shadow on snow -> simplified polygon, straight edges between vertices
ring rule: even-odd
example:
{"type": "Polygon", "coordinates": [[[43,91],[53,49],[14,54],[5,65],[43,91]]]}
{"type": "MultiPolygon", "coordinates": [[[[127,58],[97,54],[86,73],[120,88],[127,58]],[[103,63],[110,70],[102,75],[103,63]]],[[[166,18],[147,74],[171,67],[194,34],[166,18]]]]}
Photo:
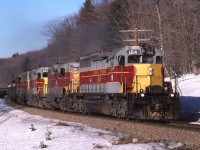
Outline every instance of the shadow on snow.
{"type": "Polygon", "coordinates": [[[200,97],[196,97],[182,96],[181,99],[181,106],[180,115],[180,119],[190,121],[196,121],[200,119],[200,97]]]}

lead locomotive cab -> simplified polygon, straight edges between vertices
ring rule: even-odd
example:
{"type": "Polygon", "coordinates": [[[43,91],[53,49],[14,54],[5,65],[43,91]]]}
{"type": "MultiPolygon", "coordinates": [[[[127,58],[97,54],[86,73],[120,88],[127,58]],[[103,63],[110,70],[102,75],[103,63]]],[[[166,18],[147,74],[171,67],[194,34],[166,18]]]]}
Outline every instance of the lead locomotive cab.
{"type": "Polygon", "coordinates": [[[173,94],[172,86],[170,82],[164,82],[164,71],[162,62],[163,58],[163,54],[161,50],[152,47],[146,44],[142,44],[139,46],[129,46],[125,48],[128,55],[121,53],[118,57],[118,64],[121,68],[122,72],[125,72],[127,67],[132,66],[133,70],[133,76],[132,85],[125,81],[129,80],[128,74],[121,78],[122,84],[120,85],[124,86],[123,91],[127,96],[125,100],[129,104],[124,103],[129,107],[127,109],[125,105],[123,109],[118,109],[116,115],[121,116],[125,116],[130,113],[134,118],[139,119],[174,119],[178,118],[178,112],[179,96],[175,88],[175,92],[173,94]]]}

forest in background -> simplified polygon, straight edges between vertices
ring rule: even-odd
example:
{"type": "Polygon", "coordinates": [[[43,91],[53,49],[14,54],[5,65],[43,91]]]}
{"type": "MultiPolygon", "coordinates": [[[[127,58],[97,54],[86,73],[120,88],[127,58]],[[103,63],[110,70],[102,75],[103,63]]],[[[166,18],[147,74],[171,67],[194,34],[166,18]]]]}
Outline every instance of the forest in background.
{"type": "Polygon", "coordinates": [[[1,72],[0,77],[0,83],[4,83],[6,84],[18,74],[41,66],[50,66],[58,62],[63,62],[72,61],[83,55],[96,52],[111,50],[116,47],[133,44],[131,43],[123,42],[123,38],[133,38],[133,34],[123,35],[119,30],[139,28],[140,29],[152,29],[154,32],[140,34],[140,38],[151,38],[150,44],[156,47],[163,49],[165,56],[165,66],[179,75],[189,73],[199,73],[200,63],[200,1],[198,0],[116,0],[86,0],[85,2],[77,14],[54,20],[51,20],[45,24],[41,32],[44,35],[48,38],[48,45],[44,48],[38,51],[33,51],[22,54],[15,53],[11,58],[4,59],[0,59],[0,68],[1,72]]]}

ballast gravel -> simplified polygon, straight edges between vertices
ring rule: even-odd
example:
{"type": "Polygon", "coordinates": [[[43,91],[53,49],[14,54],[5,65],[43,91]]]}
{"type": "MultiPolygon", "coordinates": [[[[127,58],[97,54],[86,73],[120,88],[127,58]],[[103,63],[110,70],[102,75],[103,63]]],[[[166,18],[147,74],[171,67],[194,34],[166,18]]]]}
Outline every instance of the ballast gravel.
{"type": "Polygon", "coordinates": [[[176,128],[170,126],[160,125],[159,123],[155,124],[156,123],[153,124],[145,122],[137,121],[127,121],[123,119],[114,118],[110,117],[106,117],[90,115],[85,115],[74,113],[69,113],[60,111],[56,111],[45,109],[30,107],[18,104],[12,101],[13,100],[6,99],[7,103],[13,107],[20,109],[26,112],[34,115],[38,115],[49,118],[56,119],[62,121],[77,122],[106,130],[112,131],[112,132],[128,134],[128,138],[124,139],[121,140],[122,143],[127,143],[132,142],[136,138],[138,143],[160,142],[164,141],[179,142],[184,144],[186,146],[183,148],[183,147],[180,149],[189,149],[200,150],[200,129],[199,131],[195,130],[188,130],[185,128],[181,128],[176,127],[176,128]]]}

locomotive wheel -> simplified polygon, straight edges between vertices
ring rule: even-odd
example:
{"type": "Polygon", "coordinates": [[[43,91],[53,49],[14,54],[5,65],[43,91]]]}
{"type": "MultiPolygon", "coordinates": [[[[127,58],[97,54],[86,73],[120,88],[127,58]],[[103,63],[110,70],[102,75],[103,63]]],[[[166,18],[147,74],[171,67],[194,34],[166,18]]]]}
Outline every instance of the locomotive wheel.
{"type": "Polygon", "coordinates": [[[60,109],[63,111],[65,111],[65,103],[63,99],[62,100],[60,104],[60,109]]]}
{"type": "Polygon", "coordinates": [[[80,112],[79,109],[77,101],[76,102],[75,101],[73,105],[74,111],[75,112],[79,113],[80,112]]]}
{"type": "Polygon", "coordinates": [[[126,112],[125,115],[126,120],[129,120],[130,118],[130,114],[129,116],[128,112],[126,112]]]}
{"type": "Polygon", "coordinates": [[[120,113],[118,112],[120,111],[116,111],[116,115],[118,119],[119,118],[120,120],[121,117],[120,113]]]}
{"type": "Polygon", "coordinates": [[[85,114],[85,109],[86,108],[82,107],[81,106],[80,111],[82,114],[85,114]]]}
{"type": "Polygon", "coordinates": [[[64,105],[61,105],[61,109],[64,113],[65,109],[64,105]]]}
{"type": "Polygon", "coordinates": [[[148,118],[149,120],[150,110],[150,109],[148,105],[144,105],[146,106],[143,106],[143,118],[147,120],[148,118]]]}
{"type": "Polygon", "coordinates": [[[171,119],[175,120],[176,116],[175,109],[174,111],[175,107],[174,106],[170,106],[168,114],[168,118],[171,119]]]}

